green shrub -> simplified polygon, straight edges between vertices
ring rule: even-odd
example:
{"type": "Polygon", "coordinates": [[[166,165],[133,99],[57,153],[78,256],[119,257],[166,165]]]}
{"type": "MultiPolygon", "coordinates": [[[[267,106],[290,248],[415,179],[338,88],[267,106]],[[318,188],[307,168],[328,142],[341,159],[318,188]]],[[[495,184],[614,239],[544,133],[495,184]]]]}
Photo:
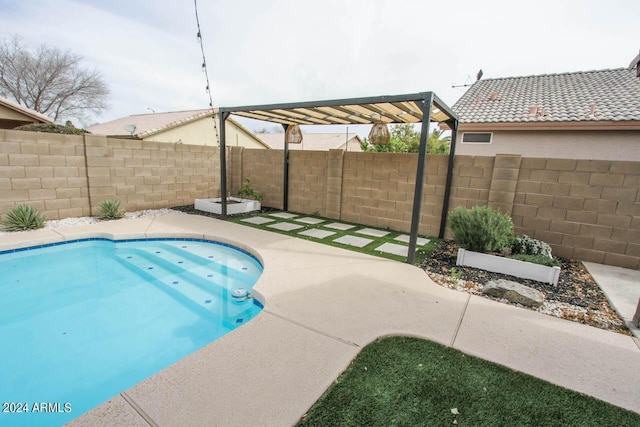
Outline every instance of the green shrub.
{"type": "Polygon", "coordinates": [[[516,254],[509,257],[518,260],[552,267],[553,266],[560,266],[561,264],[559,260],[545,255],[534,255],[520,254],[516,254]]]}
{"type": "Polygon", "coordinates": [[[105,200],[100,202],[98,208],[98,218],[102,220],[110,220],[119,219],[124,216],[124,212],[120,208],[120,202],[117,200],[105,200]]]}
{"type": "Polygon", "coordinates": [[[35,124],[25,125],[15,128],[15,130],[49,133],[66,134],[80,135],[90,133],[89,131],[82,129],[76,128],[72,125],[68,123],[67,125],[59,125],[51,123],[46,124],[35,124]]]}
{"type": "Polygon", "coordinates": [[[1,228],[6,231],[14,231],[35,230],[44,227],[45,217],[36,209],[28,205],[20,204],[15,206],[5,213],[5,215],[1,223],[2,227],[1,228]]]}
{"type": "Polygon", "coordinates": [[[513,224],[510,217],[495,211],[486,206],[476,206],[470,210],[463,207],[459,207],[449,214],[451,228],[454,234],[454,239],[458,245],[465,249],[478,252],[492,252],[499,251],[507,242],[513,231],[513,224]]]}
{"type": "Polygon", "coordinates": [[[237,194],[241,197],[247,199],[252,199],[260,202],[264,199],[264,195],[253,188],[249,179],[246,179],[243,187],[239,190],[237,194]]]}
{"type": "Polygon", "coordinates": [[[521,236],[515,237],[510,240],[509,244],[512,254],[535,255],[541,255],[551,258],[551,247],[547,243],[530,237],[526,235],[521,236]]]}

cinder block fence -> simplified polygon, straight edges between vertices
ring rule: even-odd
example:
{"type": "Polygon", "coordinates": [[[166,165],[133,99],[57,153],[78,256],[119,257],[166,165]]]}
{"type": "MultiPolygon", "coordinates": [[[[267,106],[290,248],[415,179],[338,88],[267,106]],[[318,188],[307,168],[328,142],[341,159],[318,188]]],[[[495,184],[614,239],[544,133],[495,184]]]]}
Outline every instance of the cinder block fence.
{"type": "MultiPolygon", "coordinates": [[[[220,196],[219,151],[215,147],[146,142],[89,135],[77,136],[0,130],[0,214],[18,203],[29,203],[53,219],[93,214],[98,203],[106,199],[118,199],[128,211],[192,204],[194,199],[220,196]]],[[[449,207],[487,205],[512,216],[516,231],[548,242],[558,255],[636,269],[640,268],[640,162],[531,158],[509,155],[494,157],[456,156],[449,207]]],[[[415,154],[346,152],[340,150],[322,151],[296,151],[289,152],[289,210],[406,232],[410,228],[417,159],[415,154]]],[[[281,209],[283,203],[283,151],[231,147],[227,159],[227,179],[229,192],[235,195],[246,179],[250,179],[254,188],[265,194],[264,205],[281,209]]],[[[441,218],[447,170],[447,155],[428,155],[426,164],[420,233],[437,236],[441,218]]]]}

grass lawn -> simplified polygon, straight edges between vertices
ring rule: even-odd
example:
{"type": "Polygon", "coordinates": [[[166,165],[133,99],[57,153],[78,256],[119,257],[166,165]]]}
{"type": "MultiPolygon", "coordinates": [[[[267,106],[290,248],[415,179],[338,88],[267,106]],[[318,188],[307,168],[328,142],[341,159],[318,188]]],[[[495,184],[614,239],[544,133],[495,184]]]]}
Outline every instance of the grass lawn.
{"type": "Polygon", "coordinates": [[[542,380],[425,340],[406,337],[387,337],[379,340],[364,348],[351,365],[309,411],[298,426],[555,426],[640,426],[640,415],[625,410],[596,399],[551,384],[542,380]]]}

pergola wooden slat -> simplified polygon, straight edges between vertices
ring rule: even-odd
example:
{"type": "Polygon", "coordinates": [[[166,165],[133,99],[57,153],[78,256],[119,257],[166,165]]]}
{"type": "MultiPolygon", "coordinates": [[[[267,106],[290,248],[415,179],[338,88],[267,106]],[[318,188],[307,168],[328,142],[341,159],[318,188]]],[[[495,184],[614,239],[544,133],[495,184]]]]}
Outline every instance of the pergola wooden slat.
{"type": "MultiPolygon", "coordinates": [[[[226,172],[225,123],[230,114],[282,124],[286,128],[292,124],[308,125],[317,124],[322,125],[345,124],[372,124],[379,121],[386,123],[422,123],[414,195],[409,246],[407,263],[413,263],[415,254],[420,218],[427,150],[427,139],[431,122],[445,123],[452,131],[448,168],[442,211],[439,237],[443,238],[446,223],[455,153],[455,144],[458,125],[458,119],[451,109],[432,92],[421,92],[413,94],[304,102],[232,107],[221,107],[219,111],[221,123],[220,132],[221,195],[227,194],[226,172]]],[[[285,140],[284,153],[283,209],[288,210],[288,145],[285,140]]],[[[222,216],[226,217],[227,211],[226,198],[222,196],[222,216]]]]}

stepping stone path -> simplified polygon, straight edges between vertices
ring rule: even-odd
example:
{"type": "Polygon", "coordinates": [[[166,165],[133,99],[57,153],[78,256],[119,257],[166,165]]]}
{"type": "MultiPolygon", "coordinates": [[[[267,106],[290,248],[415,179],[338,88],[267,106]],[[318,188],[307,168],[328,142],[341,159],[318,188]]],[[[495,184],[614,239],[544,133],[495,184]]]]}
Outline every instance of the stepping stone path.
{"type": "Polygon", "coordinates": [[[384,243],[376,248],[376,250],[383,252],[401,256],[407,256],[409,248],[407,246],[390,243],[384,243]]]}
{"type": "MultiPolygon", "coordinates": [[[[401,241],[399,242],[409,243],[410,239],[410,235],[399,235],[401,236],[397,236],[394,240],[401,241]]],[[[428,244],[431,240],[419,237],[417,239],[417,245],[422,246],[428,244]]]]}
{"type": "Polygon", "coordinates": [[[320,239],[323,239],[336,233],[331,231],[315,229],[311,229],[298,233],[298,234],[312,237],[320,239]]]}
{"type": "Polygon", "coordinates": [[[284,231],[290,231],[298,229],[303,228],[303,226],[296,224],[289,223],[285,222],[280,222],[282,223],[279,223],[267,225],[267,227],[284,231]]]}
{"type": "Polygon", "coordinates": [[[367,245],[373,241],[373,240],[365,238],[347,235],[334,240],[334,242],[354,246],[361,248],[367,245]]]}
{"type": "Polygon", "coordinates": [[[383,237],[389,234],[389,232],[387,232],[375,229],[369,228],[365,228],[360,230],[355,231],[356,233],[361,234],[367,235],[375,237],[383,237]]]}
{"type": "Polygon", "coordinates": [[[321,223],[325,221],[317,218],[309,217],[305,217],[303,218],[298,218],[294,219],[294,221],[314,225],[321,223]]]}
{"type": "Polygon", "coordinates": [[[242,219],[243,222],[251,223],[254,224],[259,225],[272,222],[275,220],[269,218],[261,217],[255,216],[257,217],[246,218],[248,219],[242,219]]]}
{"type": "Polygon", "coordinates": [[[268,214],[271,216],[286,219],[296,218],[299,215],[289,213],[287,212],[276,212],[278,213],[274,213],[268,214]]]}
{"type": "Polygon", "coordinates": [[[323,227],[335,229],[344,231],[347,230],[354,228],[356,226],[350,224],[338,223],[334,222],[326,225],[323,225],[323,227]]]}

